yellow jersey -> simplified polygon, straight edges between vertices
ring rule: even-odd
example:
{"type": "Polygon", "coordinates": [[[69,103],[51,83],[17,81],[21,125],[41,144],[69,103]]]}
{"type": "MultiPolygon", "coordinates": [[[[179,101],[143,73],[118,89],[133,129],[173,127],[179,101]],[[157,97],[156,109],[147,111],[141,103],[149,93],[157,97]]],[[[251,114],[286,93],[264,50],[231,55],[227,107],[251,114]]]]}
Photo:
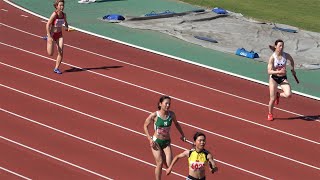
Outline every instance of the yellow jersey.
{"type": "Polygon", "coordinates": [[[209,153],[207,150],[203,149],[202,151],[198,152],[194,149],[192,149],[189,151],[188,164],[189,162],[189,167],[195,171],[196,170],[198,170],[204,167],[207,162],[208,161],[207,156],[209,153]]]}

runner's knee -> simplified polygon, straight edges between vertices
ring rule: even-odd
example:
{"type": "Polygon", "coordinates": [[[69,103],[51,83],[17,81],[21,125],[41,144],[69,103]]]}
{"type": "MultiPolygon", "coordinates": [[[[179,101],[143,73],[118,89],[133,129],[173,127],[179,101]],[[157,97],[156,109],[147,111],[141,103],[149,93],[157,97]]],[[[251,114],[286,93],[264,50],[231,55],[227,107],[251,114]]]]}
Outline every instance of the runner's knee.
{"type": "Polygon", "coordinates": [[[288,93],[284,93],[286,99],[287,98],[291,98],[292,97],[292,93],[290,92],[286,92],[288,93]]]}

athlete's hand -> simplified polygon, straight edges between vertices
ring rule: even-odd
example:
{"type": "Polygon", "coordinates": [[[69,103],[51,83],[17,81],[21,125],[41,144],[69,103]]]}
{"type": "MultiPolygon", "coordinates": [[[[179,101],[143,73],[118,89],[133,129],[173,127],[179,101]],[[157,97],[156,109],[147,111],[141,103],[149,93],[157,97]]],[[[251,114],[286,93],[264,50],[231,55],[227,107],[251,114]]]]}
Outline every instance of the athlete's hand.
{"type": "Polygon", "coordinates": [[[179,138],[184,142],[186,142],[186,138],[187,137],[183,136],[179,138]]]}
{"type": "Polygon", "coordinates": [[[149,139],[150,147],[153,148],[155,150],[159,149],[157,148],[157,144],[151,139],[150,141],[149,139]]]}
{"type": "Polygon", "coordinates": [[[287,74],[286,73],[286,68],[281,68],[283,69],[280,69],[278,74],[283,75],[287,74]]]}
{"type": "Polygon", "coordinates": [[[212,168],[210,168],[210,171],[213,175],[213,173],[217,172],[218,168],[216,167],[212,168]]]}
{"type": "Polygon", "coordinates": [[[170,166],[169,168],[166,169],[166,175],[169,175],[170,174],[172,170],[170,166]]]}
{"type": "Polygon", "coordinates": [[[53,38],[50,36],[48,36],[47,39],[48,42],[53,42],[53,38]]]}

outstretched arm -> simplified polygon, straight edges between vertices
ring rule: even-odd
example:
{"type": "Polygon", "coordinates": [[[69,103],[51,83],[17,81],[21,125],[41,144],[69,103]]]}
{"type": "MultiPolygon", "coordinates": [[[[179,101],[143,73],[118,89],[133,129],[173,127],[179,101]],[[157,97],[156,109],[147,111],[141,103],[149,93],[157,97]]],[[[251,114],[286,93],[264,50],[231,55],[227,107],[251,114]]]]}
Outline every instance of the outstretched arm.
{"type": "Polygon", "coordinates": [[[179,138],[183,141],[187,140],[186,139],[183,131],[181,127],[176,118],[175,114],[173,113],[172,117],[172,121],[173,121],[176,127],[180,133],[181,134],[181,138],[179,138]]]}
{"type": "Polygon", "coordinates": [[[169,175],[171,173],[172,169],[176,162],[178,162],[179,159],[184,157],[188,157],[189,151],[187,150],[183,152],[182,153],[175,156],[172,162],[168,168],[167,167],[166,174],[169,175]]]}

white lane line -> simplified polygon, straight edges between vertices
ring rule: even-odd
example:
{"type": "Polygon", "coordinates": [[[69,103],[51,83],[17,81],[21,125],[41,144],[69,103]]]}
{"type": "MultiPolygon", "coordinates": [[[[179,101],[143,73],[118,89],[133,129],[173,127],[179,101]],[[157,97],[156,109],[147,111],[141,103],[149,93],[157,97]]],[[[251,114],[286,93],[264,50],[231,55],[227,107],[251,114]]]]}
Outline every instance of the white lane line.
{"type": "Polygon", "coordinates": [[[12,143],[20,146],[30,150],[51,158],[64,163],[77,168],[85,171],[105,179],[112,180],[112,179],[103,175],[97,173],[88,169],[82,167],[72,163],[56,157],[41,151],[28,146],[23,144],[10,139],[2,136],[0,136],[1,139],[8,141],[12,143]]]}
{"type": "Polygon", "coordinates": [[[19,15],[23,17],[29,17],[26,15],[19,15]]]}
{"type": "MultiPolygon", "coordinates": [[[[50,126],[36,121],[26,117],[20,115],[10,111],[0,108],[0,110],[12,115],[20,118],[30,122],[41,126],[49,129],[63,134],[79,140],[90,144],[104,149],[128,158],[135,160],[153,167],[155,167],[157,166],[153,164],[143,160],[139,159],[127,154],[121,152],[108,147],[102,145],[91,141],[80,137],[67,132],[61,130],[50,126]]],[[[186,176],[184,176],[178,173],[174,172],[172,173],[174,174],[181,177],[186,178],[186,176]]],[[[165,170],[164,167],[163,170],[165,170]]]]}
{"type": "MultiPolygon", "coordinates": [[[[256,101],[243,97],[230,93],[217,89],[204,85],[191,81],[181,78],[171,75],[167,74],[154,70],[147,68],[134,64],[123,61],[118,59],[103,55],[87,50],[71,45],[67,44],[65,44],[65,45],[78,50],[85,52],[101,57],[118,62],[132,66],[138,68],[155,73],[159,74],[175,79],[185,82],[201,87],[214,91],[231,96],[237,98],[247,101],[257,104],[267,107],[268,107],[268,104],[266,104],[256,101]]],[[[36,35],[8,25],[6,24],[0,23],[1,24],[7,27],[26,34],[40,38],[42,37],[40,36],[36,35]]],[[[275,109],[288,113],[299,116],[306,116],[304,115],[287,110],[276,107],[274,107],[275,109]]],[[[319,122],[320,122],[320,120],[315,120],[319,122]]]]}
{"type": "MultiPolygon", "coordinates": [[[[281,133],[300,139],[317,144],[320,144],[320,142],[318,142],[299,136],[293,134],[274,128],[264,125],[236,116],[226,113],[213,109],[203,106],[190,102],[171,96],[172,98],[185,103],[210,111],[221,114],[246,122],[275,131],[281,133]]],[[[128,82],[106,75],[96,72],[94,71],[88,70],[86,71],[103,77],[104,77],[132,86],[148,91],[161,95],[165,94],[164,93],[158,92],[141,86],[128,82]]],[[[35,53],[4,43],[0,42],[0,44],[2,44],[9,47],[20,50],[21,51],[41,57],[55,62],[57,60],[35,53]]],[[[63,64],[81,69],[83,68],[74,65],[62,62],[63,64]]]]}
{"type": "MultiPolygon", "coordinates": [[[[137,131],[131,129],[114,123],[98,118],[91,115],[87,115],[87,114],[81,112],[80,114],[82,114],[89,117],[117,127],[142,136],[146,136],[146,135],[137,131]]],[[[237,166],[226,163],[217,159],[214,160],[220,163],[231,167],[248,173],[265,179],[271,179],[269,178],[264,176],[250,171],[244,169],[237,166]]],[[[0,108],[0,110],[1,110],[10,114],[21,118],[26,120],[51,129],[55,130],[55,128],[49,126],[38,122],[30,119],[26,117],[22,116],[10,111],[0,108]]],[[[187,150],[187,149],[177,145],[173,144],[171,145],[182,150],[187,150]]],[[[143,160],[139,160],[139,161],[155,167],[156,166],[152,164],[144,161],[143,160]]],[[[135,158],[129,155],[124,155],[127,157],[132,158],[136,160],[138,158],[135,158]]],[[[101,147],[105,149],[104,146],[97,144],[98,145],[97,146],[101,147]]],[[[62,131],[58,129],[57,129],[58,132],[62,131]]],[[[93,145],[96,145],[96,144],[97,143],[93,143],[93,145]]],[[[124,153],[120,154],[123,155],[124,153]]],[[[176,175],[178,175],[177,172],[176,175]]],[[[185,176],[180,176],[183,177],[185,176]]],[[[77,111],[76,109],[75,111],[77,111]]]]}
{"type": "Polygon", "coordinates": [[[3,11],[8,12],[8,10],[6,9],[0,9],[3,11]]]}
{"type": "Polygon", "coordinates": [[[30,180],[32,179],[30,178],[29,178],[20,174],[17,173],[5,168],[0,166],[0,169],[7,172],[15,175],[23,179],[30,180]]]}
{"type": "MultiPolygon", "coordinates": [[[[303,162],[284,156],[267,150],[248,144],[241,141],[218,134],[205,129],[200,128],[196,128],[198,127],[192,125],[188,125],[190,127],[192,127],[196,129],[200,129],[201,130],[220,137],[230,140],[234,142],[239,143],[248,147],[250,147],[254,149],[259,150],[272,155],[291,161],[302,165],[310,167],[315,169],[320,170],[320,168],[303,162]]],[[[55,102],[42,98],[33,95],[5,85],[1,84],[0,85],[0,86],[4,87],[28,96],[50,103],[55,105],[78,113],[98,120],[101,121],[111,124],[110,122],[104,120],[89,114],[85,113],[81,111],[77,110],[71,108],[55,102]]],[[[186,125],[188,124],[179,121],[179,123],[186,125]]],[[[131,130],[130,130],[131,132],[133,131],[131,130]]],[[[152,112],[147,112],[150,113],[152,112]]]]}
{"type": "MultiPolygon", "coordinates": [[[[191,60],[189,60],[178,57],[160,52],[149,49],[132,44],[128,43],[115,39],[114,39],[104,36],[94,33],[84,30],[71,26],[70,25],[71,28],[84,33],[94,36],[111,41],[121,44],[123,44],[134,48],[139,49],[156,54],[167,57],[184,62],[202,67],[219,72],[236,77],[250,81],[260,84],[268,86],[268,83],[258,80],[244,76],[227,71],[198,63],[191,60]]],[[[45,17],[35,13],[22,7],[15,4],[7,0],[3,1],[21,10],[33,15],[42,19],[48,20],[49,19],[45,17]]],[[[292,92],[299,95],[318,100],[320,100],[320,97],[318,97],[307,94],[293,90],[292,92]]]]}

